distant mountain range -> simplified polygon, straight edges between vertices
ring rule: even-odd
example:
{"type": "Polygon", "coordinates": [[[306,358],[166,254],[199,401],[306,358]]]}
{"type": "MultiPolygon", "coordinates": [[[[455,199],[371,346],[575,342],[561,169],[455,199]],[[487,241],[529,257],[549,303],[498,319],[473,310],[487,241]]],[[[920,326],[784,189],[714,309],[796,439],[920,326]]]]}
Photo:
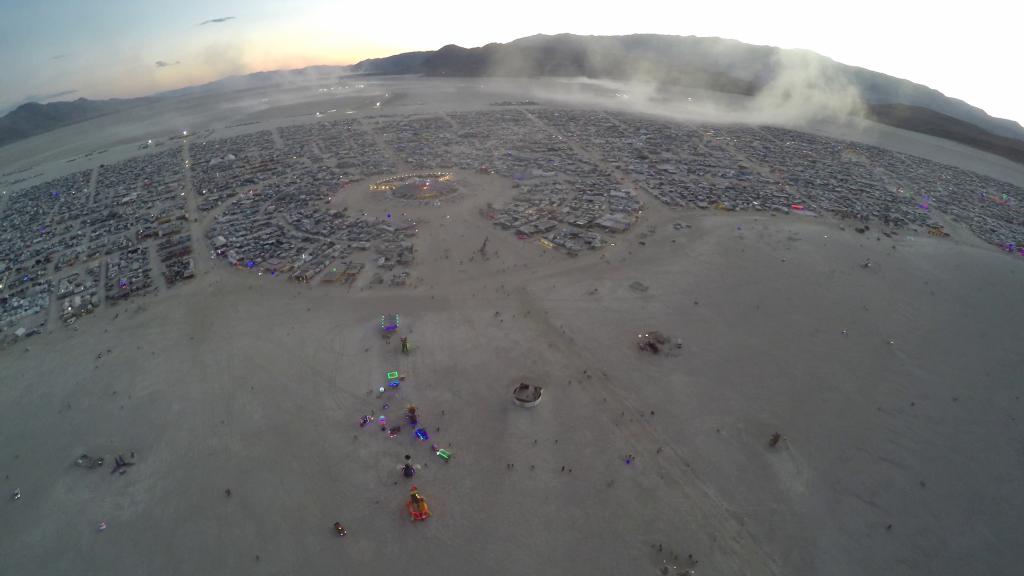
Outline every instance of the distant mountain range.
{"type": "Polygon", "coordinates": [[[877,122],[952,140],[1024,163],[1024,128],[1014,121],[992,117],[980,109],[928,87],[866,69],[841,64],[813,52],[752,45],[729,39],[654,35],[602,36],[535,35],[505,44],[494,43],[470,49],[449,45],[432,52],[414,52],[360,62],[350,69],[365,74],[416,74],[453,77],[499,76],[518,77],[581,77],[645,83],[667,90],[685,87],[758,97],[770,94],[766,102],[808,107],[837,105],[840,111],[862,115],[877,122]]]}
{"type": "Polygon", "coordinates": [[[0,145],[108,113],[165,98],[270,85],[304,78],[313,79],[348,73],[375,75],[398,75],[413,74],[438,77],[578,77],[642,83],[667,92],[684,87],[750,96],[769,113],[776,107],[790,107],[805,113],[857,114],[885,124],[949,139],[1024,163],[1024,129],[1017,122],[991,117],[984,111],[925,86],[861,68],[845,65],[811,52],[745,44],[738,41],[712,38],[647,35],[611,36],[581,36],[564,34],[530,36],[504,44],[495,43],[469,49],[449,44],[435,51],[413,52],[363,61],[350,67],[316,66],[297,70],[265,72],[226,78],[215,82],[135,99],[24,104],[0,119],[0,145]]]}
{"type": "Polygon", "coordinates": [[[150,96],[143,98],[96,100],[82,98],[72,101],[64,101],[42,104],[34,102],[22,104],[12,111],[0,118],[0,146],[14,142],[59,128],[154,101],[150,96]]]}

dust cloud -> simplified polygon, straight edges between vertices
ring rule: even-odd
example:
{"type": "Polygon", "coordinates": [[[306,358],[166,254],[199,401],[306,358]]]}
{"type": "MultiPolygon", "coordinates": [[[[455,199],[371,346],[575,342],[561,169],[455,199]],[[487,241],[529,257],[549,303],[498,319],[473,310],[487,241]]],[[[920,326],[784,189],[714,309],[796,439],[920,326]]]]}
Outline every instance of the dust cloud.
{"type": "Polygon", "coordinates": [[[841,66],[832,60],[812,52],[749,45],[723,40],[716,44],[665,47],[656,44],[631,46],[628,52],[615,43],[596,48],[592,45],[572,47],[548,58],[545,52],[528,50],[498,52],[486,73],[488,77],[506,78],[536,76],[555,77],[555,82],[541,83],[541,88],[527,87],[535,96],[575,105],[608,106],[677,117],[688,120],[799,126],[823,121],[856,123],[863,119],[866,107],[861,93],[841,66]]]}

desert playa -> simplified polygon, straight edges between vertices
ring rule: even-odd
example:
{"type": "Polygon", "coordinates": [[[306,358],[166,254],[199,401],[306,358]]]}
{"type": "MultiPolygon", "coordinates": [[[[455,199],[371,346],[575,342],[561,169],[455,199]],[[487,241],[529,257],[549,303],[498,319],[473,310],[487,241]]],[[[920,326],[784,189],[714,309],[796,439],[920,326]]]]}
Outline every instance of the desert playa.
{"type": "Polygon", "coordinates": [[[672,106],[638,111],[600,94],[575,104],[555,91],[505,82],[378,78],[328,85],[204,96],[98,118],[2,148],[6,314],[0,362],[0,572],[12,574],[315,574],[364,572],[436,574],[1017,574],[1021,560],[1024,466],[1024,338],[1024,257],[1018,251],[1024,177],[1019,165],[981,153],[955,154],[948,143],[883,127],[771,126],[693,120],[672,106]],[[429,506],[430,518],[415,522],[406,505],[413,485],[429,506]],[[526,406],[512,398],[520,383],[543,388],[542,401],[526,406]],[[663,337],[655,351],[642,343],[654,331],[663,337]]]}

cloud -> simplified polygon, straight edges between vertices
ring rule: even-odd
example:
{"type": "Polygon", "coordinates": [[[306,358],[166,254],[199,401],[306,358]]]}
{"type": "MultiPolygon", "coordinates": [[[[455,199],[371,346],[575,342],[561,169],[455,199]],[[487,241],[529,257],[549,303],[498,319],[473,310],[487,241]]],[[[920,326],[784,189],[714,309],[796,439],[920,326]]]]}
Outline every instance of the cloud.
{"type": "Polygon", "coordinates": [[[178,65],[182,63],[179,61],[169,62],[161,60],[158,60],[154,63],[157,68],[163,68],[178,65]]]}
{"type": "Polygon", "coordinates": [[[200,26],[212,23],[222,23],[236,18],[233,16],[229,16],[227,17],[222,17],[206,20],[200,23],[199,26],[200,26]]]}
{"type": "Polygon", "coordinates": [[[51,60],[59,60],[64,59],[68,57],[68,54],[58,54],[51,57],[51,60]]]}

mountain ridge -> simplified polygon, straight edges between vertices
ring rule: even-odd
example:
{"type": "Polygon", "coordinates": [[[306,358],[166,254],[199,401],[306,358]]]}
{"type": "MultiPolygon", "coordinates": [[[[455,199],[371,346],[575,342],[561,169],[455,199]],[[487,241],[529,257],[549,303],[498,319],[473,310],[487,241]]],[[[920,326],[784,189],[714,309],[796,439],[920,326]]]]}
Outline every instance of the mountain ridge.
{"type": "Polygon", "coordinates": [[[305,79],[322,79],[341,74],[382,75],[421,75],[431,77],[576,77],[642,83],[663,90],[685,87],[748,96],[772,115],[787,112],[855,116],[901,128],[948,139],[1024,163],[1024,127],[1015,121],[990,116],[985,111],[926,86],[867,69],[843,64],[811,51],[754,45],[724,38],[643,34],[619,36],[542,35],[538,34],[503,43],[492,43],[470,49],[450,43],[436,50],[410,52],[364,60],[350,66],[316,65],[298,69],[265,71],[230,76],[200,85],[185,87],[138,98],[99,100],[78,99],[73,101],[23,104],[0,118],[0,146],[78,122],[163,99],[259,87],[305,79]]]}
{"type": "MultiPolygon", "coordinates": [[[[1012,120],[994,117],[962,100],[946,96],[939,91],[921,84],[864,68],[842,64],[812,51],[746,44],[735,40],[709,37],[638,34],[623,36],[580,36],[568,34],[548,35],[537,34],[504,44],[493,43],[477,48],[465,48],[449,44],[423,58],[411,60],[417,66],[397,67],[390,59],[402,59],[410,53],[362,61],[350,67],[355,71],[374,74],[376,66],[387,66],[390,73],[421,74],[432,76],[461,76],[494,75],[500,76],[545,75],[633,80],[647,76],[653,81],[668,84],[695,70],[718,80],[722,92],[753,95],[768,85],[781,66],[780,56],[801,58],[814,66],[839,73],[843,79],[860,88],[866,104],[904,104],[922,107],[975,124],[991,133],[1024,141],[1024,127],[1012,120]],[[525,57],[545,44],[556,45],[579,61],[581,45],[589,48],[590,61],[578,63],[575,68],[551,74],[551,61],[544,61],[542,69],[524,70],[508,64],[509,56],[499,54],[500,50],[520,52],[514,56],[525,57]],[[674,70],[668,67],[664,57],[652,59],[652,47],[660,47],[662,55],[683,55],[674,70]],[[594,70],[595,65],[607,64],[610,48],[625,56],[603,72],[594,70]],[[623,74],[623,62],[642,64],[641,73],[623,74]],[[655,72],[662,73],[654,79],[655,72]]],[[[698,79],[692,87],[713,89],[698,79]]]]}
{"type": "Polygon", "coordinates": [[[35,102],[24,103],[0,118],[0,147],[5,145],[59,128],[156,101],[154,97],[140,97],[138,98],[95,100],[81,98],[71,101],[60,101],[43,104],[35,102]]]}

